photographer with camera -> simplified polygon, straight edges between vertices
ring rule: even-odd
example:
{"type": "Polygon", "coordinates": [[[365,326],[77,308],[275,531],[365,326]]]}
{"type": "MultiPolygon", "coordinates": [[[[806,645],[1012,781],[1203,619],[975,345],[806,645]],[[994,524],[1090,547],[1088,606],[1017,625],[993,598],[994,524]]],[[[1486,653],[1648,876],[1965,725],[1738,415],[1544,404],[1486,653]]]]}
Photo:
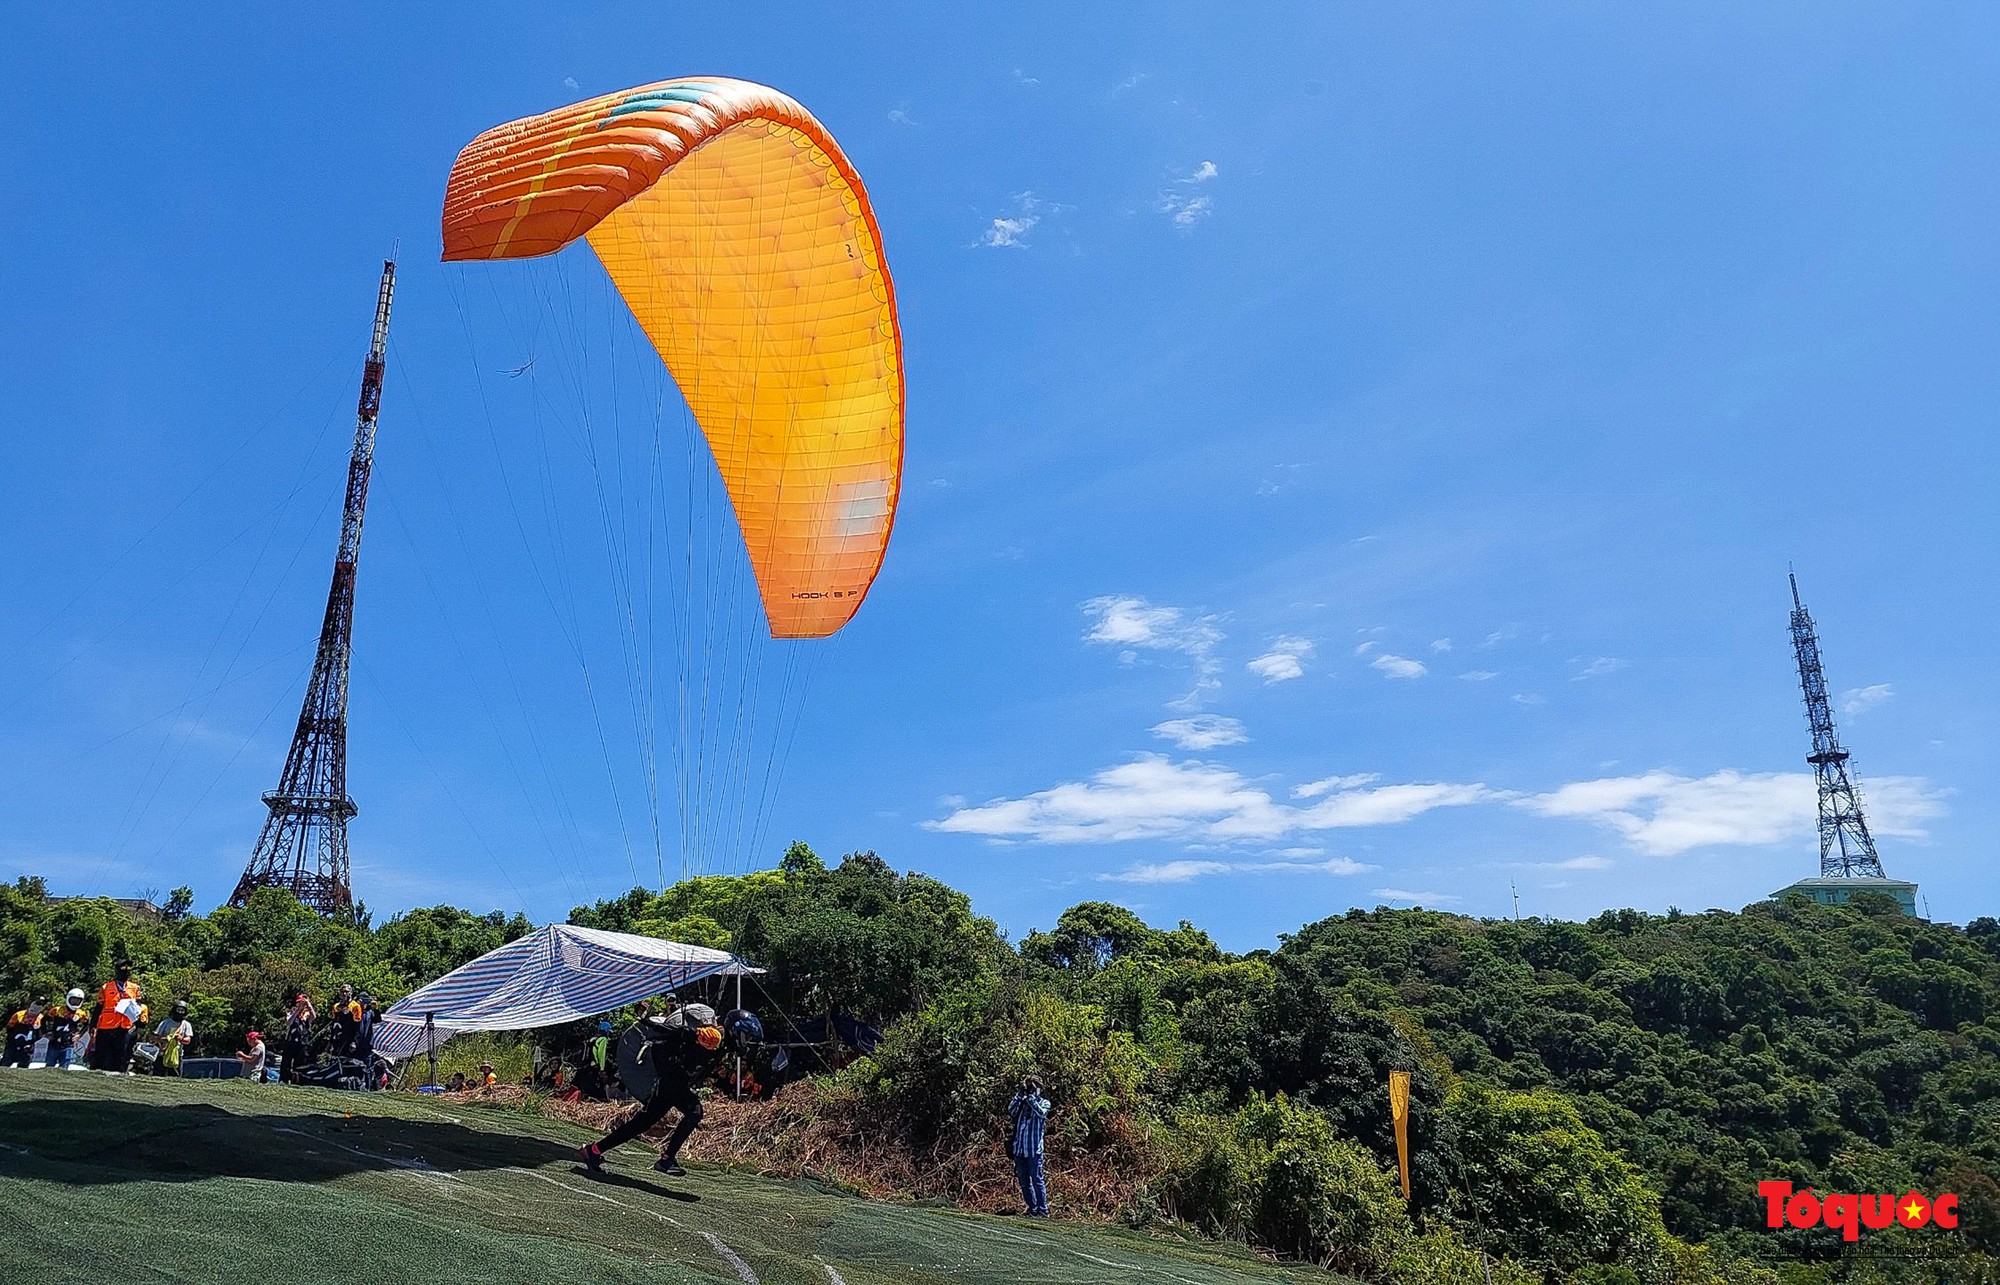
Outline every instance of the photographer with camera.
{"type": "Polygon", "coordinates": [[[1044,1172],[1044,1130],[1051,1104],[1042,1094],[1042,1085],[1036,1077],[1025,1078],[1007,1108],[1013,1125],[1008,1151],[1013,1161],[1017,1181],[1029,1216],[1047,1217],[1048,1209],[1044,1172]]]}

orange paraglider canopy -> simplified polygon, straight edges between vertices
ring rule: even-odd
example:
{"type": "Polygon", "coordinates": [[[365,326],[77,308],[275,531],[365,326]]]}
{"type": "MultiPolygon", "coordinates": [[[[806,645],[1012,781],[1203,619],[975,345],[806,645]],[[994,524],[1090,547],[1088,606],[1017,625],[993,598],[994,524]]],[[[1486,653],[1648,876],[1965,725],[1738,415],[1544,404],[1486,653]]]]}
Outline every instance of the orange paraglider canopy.
{"type": "Polygon", "coordinates": [[[773,89],[721,77],[664,82],[605,96],[487,130],[463,149],[450,174],[443,214],[444,260],[535,258],[585,237],[677,382],[718,464],[747,546],[771,632],[777,639],[826,637],[850,621],[881,567],[900,491],[904,410],[901,342],[893,289],[872,208],[859,176],[829,134],[802,106],[773,89]]]}

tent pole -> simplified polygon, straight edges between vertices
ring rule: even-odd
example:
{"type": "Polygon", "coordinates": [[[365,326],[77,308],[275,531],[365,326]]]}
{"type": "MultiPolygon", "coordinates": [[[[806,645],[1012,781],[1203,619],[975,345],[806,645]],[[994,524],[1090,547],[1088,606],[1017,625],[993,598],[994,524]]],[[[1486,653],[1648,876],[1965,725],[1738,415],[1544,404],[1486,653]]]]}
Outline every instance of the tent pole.
{"type": "MultiPolygon", "coordinates": [[[[735,1059],[735,1096],[740,1101],[742,1097],[743,1084],[742,1065],[740,1049],[735,1059]]],[[[735,975],[735,1009],[742,1009],[742,974],[739,970],[735,975]]]]}
{"type": "Polygon", "coordinates": [[[434,1088],[437,1084],[437,1064],[434,1019],[434,1014],[427,1013],[425,1025],[428,1048],[429,1066],[429,1082],[434,1088]]]}

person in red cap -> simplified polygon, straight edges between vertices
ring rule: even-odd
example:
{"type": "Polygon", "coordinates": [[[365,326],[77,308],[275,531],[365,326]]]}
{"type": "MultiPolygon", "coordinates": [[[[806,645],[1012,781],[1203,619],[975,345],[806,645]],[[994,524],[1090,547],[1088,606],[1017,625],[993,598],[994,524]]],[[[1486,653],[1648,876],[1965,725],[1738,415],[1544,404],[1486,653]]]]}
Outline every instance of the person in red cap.
{"type": "Polygon", "coordinates": [[[266,1046],[260,1033],[252,1029],[246,1036],[246,1049],[236,1054],[242,1068],[244,1077],[255,1083],[262,1082],[268,1054],[266,1046]]]}

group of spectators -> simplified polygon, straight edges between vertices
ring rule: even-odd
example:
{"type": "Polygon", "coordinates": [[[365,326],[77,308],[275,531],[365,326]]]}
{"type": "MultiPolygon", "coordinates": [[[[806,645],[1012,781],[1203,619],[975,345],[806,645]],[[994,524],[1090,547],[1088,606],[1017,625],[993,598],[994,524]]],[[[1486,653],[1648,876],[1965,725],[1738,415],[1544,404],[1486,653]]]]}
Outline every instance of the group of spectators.
{"type": "MultiPolygon", "coordinates": [[[[43,1045],[42,1066],[52,1069],[70,1069],[79,1062],[93,1070],[130,1074],[139,1033],[151,1027],[151,1013],[141,988],[131,980],[132,964],[120,960],[115,966],[113,979],[102,984],[94,1004],[87,1004],[83,988],[70,988],[62,1002],[51,1004],[36,996],[7,1017],[5,1054],[0,1054],[0,1066],[31,1067],[37,1044],[43,1045]]],[[[152,1031],[157,1043],[154,1070],[178,1075],[182,1056],[194,1038],[185,1002],[177,1002],[152,1031]]]]}
{"type": "MultiPolygon", "coordinates": [[[[359,1077],[370,1087],[376,1087],[374,1039],[382,1014],[374,998],[365,992],[357,994],[351,985],[342,984],[327,1014],[327,1053],[337,1067],[344,1068],[356,1063],[363,1069],[359,1077]]],[[[307,1072],[315,1066],[316,1028],[319,1016],[309,996],[300,992],[289,1010],[281,1049],[280,1080],[296,1084],[306,1083],[307,1072]]],[[[253,1032],[250,1039],[260,1042],[260,1037],[253,1032]]]]}
{"type": "MultiPolygon", "coordinates": [[[[195,1035],[185,1000],[173,1002],[166,1017],[154,1025],[142,988],[132,980],[132,963],[120,960],[92,1003],[81,987],[70,989],[59,1003],[33,996],[7,1017],[0,1067],[31,1068],[40,1045],[42,1068],[67,1070],[81,1067],[113,1074],[134,1074],[135,1061],[155,1075],[179,1076],[195,1035]],[[141,1045],[141,1034],[151,1034],[151,1044],[141,1045]]],[[[252,1029],[235,1055],[243,1077],[261,1083],[276,1060],[283,1081],[300,1084],[314,1062],[316,1010],[309,996],[299,993],[286,1019],[286,1031],[276,1059],[261,1032],[252,1029]]],[[[373,1065],[373,1039],[380,1012],[373,998],[343,984],[328,1016],[329,1050],[333,1057],[373,1065]]]]}

